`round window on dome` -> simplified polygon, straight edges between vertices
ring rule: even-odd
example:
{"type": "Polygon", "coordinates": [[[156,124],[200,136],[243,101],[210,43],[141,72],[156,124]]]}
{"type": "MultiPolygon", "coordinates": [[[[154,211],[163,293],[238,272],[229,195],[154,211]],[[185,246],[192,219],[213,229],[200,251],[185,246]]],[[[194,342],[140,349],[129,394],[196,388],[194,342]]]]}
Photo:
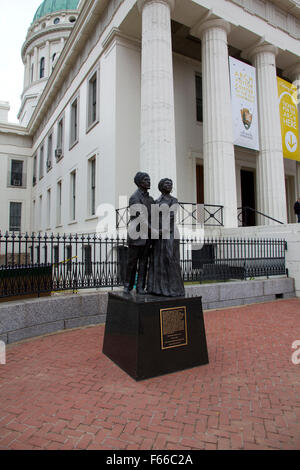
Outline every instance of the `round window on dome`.
{"type": "Polygon", "coordinates": [[[77,19],[73,16],[71,16],[70,18],[69,16],[69,21],[70,23],[74,23],[76,20],[77,19]]]}
{"type": "Polygon", "coordinates": [[[55,18],[53,22],[54,24],[58,24],[60,22],[60,18],[56,17],[58,18],[55,18]]]}

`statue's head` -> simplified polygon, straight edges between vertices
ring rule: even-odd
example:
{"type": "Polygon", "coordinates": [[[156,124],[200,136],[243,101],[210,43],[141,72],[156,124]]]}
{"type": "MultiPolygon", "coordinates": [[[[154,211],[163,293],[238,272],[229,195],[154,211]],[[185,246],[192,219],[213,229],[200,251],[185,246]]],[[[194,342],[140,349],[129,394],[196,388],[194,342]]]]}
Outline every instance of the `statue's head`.
{"type": "Polygon", "coordinates": [[[134,181],[136,185],[140,188],[145,189],[150,189],[151,184],[150,177],[147,173],[142,172],[138,172],[135,176],[134,181]]]}
{"type": "Polygon", "coordinates": [[[171,193],[171,192],[173,188],[173,183],[171,179],[169,178],[164,178],[162,179],[161,179],[158,185],[158,187],[159,191],[163,194],[167,194],[171,193]]]}

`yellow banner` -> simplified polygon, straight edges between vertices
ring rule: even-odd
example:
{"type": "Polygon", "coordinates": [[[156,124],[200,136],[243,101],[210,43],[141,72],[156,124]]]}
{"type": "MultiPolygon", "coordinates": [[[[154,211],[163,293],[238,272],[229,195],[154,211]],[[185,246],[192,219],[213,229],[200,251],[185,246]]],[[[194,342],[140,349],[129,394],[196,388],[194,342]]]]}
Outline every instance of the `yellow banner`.
{"type": "Polygon", "coordinates": [[[290,159],[300,161],[299,131],[299,125],[297,105],[297,88],[292,84],[278,77],[277,78],[278,89],[281,126],[283,153],[284,157],[290,159]]]}

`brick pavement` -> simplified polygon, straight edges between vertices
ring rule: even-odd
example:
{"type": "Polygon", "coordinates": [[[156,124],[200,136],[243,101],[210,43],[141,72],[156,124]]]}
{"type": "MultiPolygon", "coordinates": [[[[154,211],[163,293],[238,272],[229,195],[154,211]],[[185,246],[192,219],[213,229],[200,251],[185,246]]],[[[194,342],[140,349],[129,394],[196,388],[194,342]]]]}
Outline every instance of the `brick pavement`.
{"type": "Polygon", "coordinates": [[[159,377],[137,383],[101,353],[104,326],[89,327],[34,339],[7,347],[7,365],[0,365],[0,449],[144,449],[148,450],[215,449],[300,449],[300,365],[294,365],[291,360],[293,341],[300,339],[300,298],[255,305],[205,312],[205,322],[210,363],[204,366],[159,377]]]}

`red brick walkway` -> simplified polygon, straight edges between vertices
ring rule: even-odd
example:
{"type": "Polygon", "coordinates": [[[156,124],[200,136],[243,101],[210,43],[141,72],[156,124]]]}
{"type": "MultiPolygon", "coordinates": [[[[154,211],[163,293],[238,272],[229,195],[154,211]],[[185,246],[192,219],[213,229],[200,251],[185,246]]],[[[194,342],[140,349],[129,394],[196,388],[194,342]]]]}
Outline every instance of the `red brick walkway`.
{"type": "Polygon", "coordinates": [[[0,449],[168,449],[300,449],[300,365],[294,365],[291,360],[293,342],[300,339],[300,299],[287,300],[216,311],[204,312],[210,364],[204,366],[136,383],[101,353],[104,327],[100,326],[66,332],[7,346],[7,365],[0,365],[0,449]]]}

